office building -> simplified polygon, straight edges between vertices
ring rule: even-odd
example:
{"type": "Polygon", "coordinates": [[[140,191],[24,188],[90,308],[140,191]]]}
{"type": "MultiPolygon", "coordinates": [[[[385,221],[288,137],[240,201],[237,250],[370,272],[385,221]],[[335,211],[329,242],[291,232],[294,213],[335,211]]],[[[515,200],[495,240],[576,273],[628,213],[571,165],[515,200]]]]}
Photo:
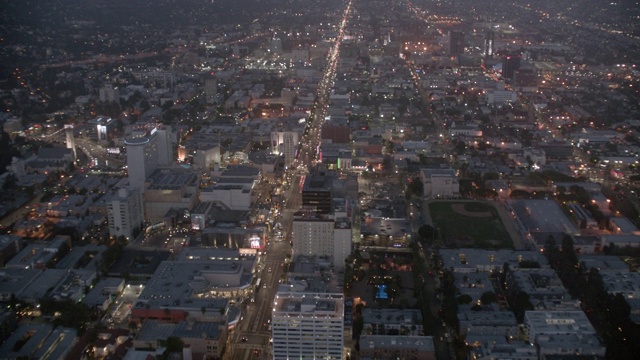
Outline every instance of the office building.
{"type": "Polygon", "coordinates": [[[175,162],[176,156],[174,149],[173,135],[171,126],[163,125],[155,130],[157,138],[158,161],[158,165],[163,166],[169,165],[175,162]]]}
{"type": "Polygon", "coordinates": [[[123,189],[119,189],[116,196],[107,202],[107,214],[109,230],[109,235],[116,237],[123,236],[129,240],[134,238],[141,229],[144,218],[143,206],[141,190],[138,188],[127,188],[123,189]]]}
{"type": "Polygon", "coordinates": [[[486,57],[492,57],[494,53],[495,39],[495,33],[491,30],[490,30],[485,33],[484,43],[483,54],[486,57]]]}
{"type": "Polygon", "coordinates": [[[272,318],[273,360],[302,359],[317,359],[338,360],[343,358],[344,332],[344,299],[342,294],[298,293],[276,293],[272,318]]]}
{"type": "Polygon", "coordinates": [[[215,103],[218,87],[218,83],[216,78],[211,76],[212,77],[207,77],[205,80],[205,84],[204,88],[206,97],[207,104],[211,104],[215,103]]]}
{"type": "Polygon", "coordinates": [[[338,270],[344,269],[345,263],[345,259],[352,253],[352,241],[353,235],[351,223],[347,217],[336,219],[334,228],[333,247],[331,256],[332,256],[334,268],[338,270]]]}
{"type": "Polygon", "coordinates": [[[77,155],[75,146],[74,129],[73,125],[69,124],[65,124],[67,125],[64,125],[65,134],[65,138],[66,148],[71,150],[73,154],[73,158],[77,160],[77,155]]]}
{"type": "Polygon", "coordinates": [[[538,85],[538,77],[537,70],[532,67],[527,68],[522,68],[514,72],[514,85],[516,88],[529,89],[537,89],[538,85]]]}
{"type": "Polygon", "coordinates": [[[319,214],[327,214],[331,212],[332,208],[332,188],[333,178],[328,173],[325,167],[321,166],[312,173],[306,176],[302,191],[302,204],[303,208],[317,212],[319,214]]]}
{"type": "Polygon", "coordinates": [[[272,132],[271,137],[272,153],[279,154],[284,157],[284,162],[285,166],[289,166],[293,163],[299,143],[298,133],[293,131],[286,131],[284,132],[272,132]]]}
{"type": "Polygon", "coordinates": [[[193,210],[198,201],[199,183],[199,173],[192,170],[179,167],[157,169],[147,177],[145,182],[144,199],[144,208],[145,220],[154,221],[159,221],[164,220],[166,215],[172,210],[185,209],[190,211],[193,210]]]}
{"type": "Polygon", "coordinates": [[[91,140],[96,141],[107,141],[110,137],[115,129],[115,123],[114,119],[107,117],[100,117],[88,120],[85,129],[85,137],[91,140]]]}
{"type": "Polygon", "coordinates": [[[157,137],[155,133],[150,134],[152,135],[142,137],[126,139],[125,143],[127,154],[127,164],[129,181],[129,185],[143,189],[145,180],[158,166],[158,152],[157,137]]]}
{"type": "Polygon", "coordinates": [[[505,79],[513,79],[515,72],[520,69],[521,57],[523,57],[519,54],[510,54],[502,56],[502,77],[505,79]]]}
{"type": "Polygon", "coordinates": [[[449,55],[454,56],[459,55],[464,53],[465,43],[465,35],[463,31],[451,30],[449,36],[449,55]]]}
{"type": "Polygon", "coordinates": [[[315,256],[320,256],[332,254],[334,232],[334,220],[327,216],[320,216],[315,214],[309,215],[300,214],[293,220],[293,251],[294,255],[315,256]]]}
{"type": "Polygon", "coordinates": [[[102,102],[114,102],[119,103],[120,97],[120,93],[118,87],[113,87],[113,85],[112,84],[108,84],[103,87],[99,89],[99,100],[102,102]]]}
{"type": "Polygon", "coordinates": [[[293,252],[295,256],[326,256],[330,257],[335,268],[339,269],[344,268],[344,259],[351,253],[352,243],[352,232],[351,223],[348,218],[343,218],[335,219],[329,216],[325,216],[314,214],[308,214],[300,213],[294,218],[293,225],[293,252]]]}
{"type": "Polygon", "coordinates": [[[275,54],[281,54],[283,50],[282,43],[282,39],[277,37],[275,37],[270,40],[269,49],[269,51],[275,54]]]}

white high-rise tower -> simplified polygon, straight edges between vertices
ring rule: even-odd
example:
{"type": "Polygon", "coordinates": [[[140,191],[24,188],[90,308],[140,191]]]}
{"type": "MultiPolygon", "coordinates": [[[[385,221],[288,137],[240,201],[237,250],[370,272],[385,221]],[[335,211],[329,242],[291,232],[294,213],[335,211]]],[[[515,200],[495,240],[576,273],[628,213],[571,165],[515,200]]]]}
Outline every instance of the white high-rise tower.
{"type": "Polygon", "coordinates": [[[77,159],[76,149],[75,144],[75,140],[73,130],[74,128],[72,124],[65,124],[64,127],[66,139],[66,148],[72,150],[74,160],[77,159]]]}
{"type": "Polygon", "coordinates": [[[314,359],[341,360],[344,342],[344,298],[342,294],[322,293],[277,293],[275,298],[272,319],[273,360],[302,359],[314,359]]]}
{"type": "Polygon", "coordinates": [[[158,166],[158,156],[157,135],[156,131],[152,131],[148,136],[128,139],[125,142],[127,154],[127,163],[129,182],[130,185],[144,190],[144,183],[146,179],[158,166]]]}
{"type": "Polygon", "coordinates": [[[137,232],[141,231],[144,218],[143,210],[144,211],[141,191],[137,188],[127,188],[118,190],[117,196],[107,202],[107,211],[109,230],[110,236],[125,236],[129,241],[137,232]]]}

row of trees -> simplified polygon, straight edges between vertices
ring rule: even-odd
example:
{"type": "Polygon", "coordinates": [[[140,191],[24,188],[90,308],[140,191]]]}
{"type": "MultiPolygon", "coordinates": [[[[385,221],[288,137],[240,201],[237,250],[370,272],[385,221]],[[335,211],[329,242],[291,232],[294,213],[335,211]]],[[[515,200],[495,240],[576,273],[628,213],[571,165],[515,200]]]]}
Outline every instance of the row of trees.
{"type": "Polygon", "coordinates": [[[596,268],[587,269],[584,263],[579,261],[575,252],[573,241],[570,236],[565,236],[560,247],[551,238],[546,242],[544,252],[551,266],[557,273],[564,285],[572,296],[581,300],[583,309],[598,333],[603,339],[607,346],[606,358],[613,359],[627,358],[631,354],[640,352],[640,326],[629,319],[630,308],[622,294],[611,295],[606,289],[601,276],[596,268]]]}

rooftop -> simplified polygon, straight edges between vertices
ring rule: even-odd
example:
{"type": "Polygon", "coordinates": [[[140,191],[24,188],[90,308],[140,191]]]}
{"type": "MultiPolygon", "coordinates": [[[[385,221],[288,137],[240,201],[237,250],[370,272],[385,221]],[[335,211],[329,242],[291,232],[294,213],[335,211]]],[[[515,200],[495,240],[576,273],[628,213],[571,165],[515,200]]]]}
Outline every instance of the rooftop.
{"type": "Polygon", "coordinates": [[[394,349],[403,349],[407,350],[411,349],[420,352],[431,352],[435,351],[433,340],[433,338],[429,336],[397,336],[375,335],[362,335],[360,339],[360,346],[362,350],[370,350],[391,348],[394,349]]]}
{"type": "Polygon", "coordinates": [[[274,303],[274,316],[278,316],[319,317],[343,318],[344,314],[343,305],[343,294],[317,293],[277,293],[274,303]]]}

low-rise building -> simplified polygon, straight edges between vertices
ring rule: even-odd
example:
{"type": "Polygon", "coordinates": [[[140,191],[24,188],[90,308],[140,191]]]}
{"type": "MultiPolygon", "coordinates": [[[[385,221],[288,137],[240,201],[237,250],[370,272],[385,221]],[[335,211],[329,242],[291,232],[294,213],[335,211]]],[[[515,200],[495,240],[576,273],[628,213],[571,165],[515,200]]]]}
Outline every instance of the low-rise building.
{"type": "Polygon", "coordinates": [[[360,339],[360,359],[365,360],[372,360],[376,359],[381,360],[409,359],[414,360],[436,360],[433,338],[429,336],[396,336],[374,335],[363,335],[360,339]]]}
{"type": "Polygon", "coordinates": [[[122,278],[108,277],[100,280],[95,284],[82,300],[83,303],[91,308],[96,308],[105,311],[113,301],[122,291],[124,288],[125,282],[122,278]]]}
{"type": "Polygon", "coordinates": [[[57,237],[55,239],[47,243],[34,243],[27,246],[10,260],[6,265],[5,268],[26,269],[42,269],[46,268],[48,263],[52,262],[56,257],[61,246],[69,241],[67,238],[57,237]]]}
{"type": "Polygon", "coordinates": [[[172,209],[183,209],[192,210],[195,206],[198,199],[199,183],[199,178],[197,174],[190,170],[181,168],[165,168],[154,171],[145,182],[144,199],[145,219],[151,221],[163,220],[164,216],[172,209]]]}
{"type": "Polygon", "coordinates": [[[96,270],[87,270],[73,269],[68,271],[65,277],[53,289],[49,294],[49,296],[56,300],[64,300],[68,299],[78,303],[85,295],[86,289],[91,286],[97,275],[96,270]]]}
{"type": "Polygon", "coordinates": [[[397,335],[405,335],[414,336],[423,334],[423,325],[421,312],[418,310],[408,309],[404,310],[396,309],[374,309],[366,308],[362,310],[362,315],[364,322],[364,333],[376,335],[385,335],[391,332],[397,335]]]}
{"type": "Polygon", "coordinates": [[[439,251],[445,268],[451,269],[455,272],[471,273],[480,272],[502,271],[505,263],[508,263],[511,269],[519,268],[521,263],[532,264],[536,264],[542,268],[550,268],[544,255],[537,251],[522,251],[505,249],[499,250],[490,250],[467,248],[459,249],[444,249],[439,251]]]}
{"type": "Polygon", "coordinates": [[[423,192],[424,196],[435,197],[451,197],[459,194],[459,182],[454,169],[424,169],[420,171],[420,178],[423,184],[423,192]]]}
{"type": "Polygon", "coordinates": [[[19,236],[11,235],[0,235],[0,267],[4,267],[7,262],[22,249],[23,242],[19,236]]]}
{"type": "Polygon", "coordinates": [[[249,296],[252,290],[251,284],[254,258],[222,259],[216,257],[212,259],[207,255],[200,259],[194,259],[194,255],[187,255],[184,261],[163,261],[157,269],[132,307],[132,318],[139,320],[148,319],[154,319],[173,322],[179,322],[184,320],[188,317],[209,321],[220,321],[224,318],[229,299],[241,298],[249,296]]]}
{"type": "MultiPolygon", "coordinates": [[[[562,284],[562,282],[554,270],[550,269],[509,269],[506,275],[506,282],[508,291],[513,294],[519,291],[523,291],[529,295],[529,300],[533,305],[535,309],[553,309],[556,303],[560,307],[567,307],[563,302],[572,298],[562,284]]],[[[579,303],[572,302],[574,309],[578,309],[579,303]]]]}
{"type": "Polygon", "coordinates": [[[149,320],[144,322],[133,342],[133,346],[137,348],[147,348],[156,349],[161,347],[161,342],[170,337],[179,337],[190,350],[193,355],[204,355],[204,358],[220,358],[223,349],[227,339],[227,330],[225,322],[218,322],[186,321],[182,321],[176,324],[170,323],[164,323],[154,320],[149,320]]]}
{"type": "Polygon", "coordinates": [[[600,356],[604,356],[605,347],[601,345],[594,329],[586,315],[580,310],[575,311],[529,311],[525,312],[524,323],[526,334],[530,343],[538,346],[540,354],[546,355],[557,354],[562,354],[600,356]]]}
{"type": "Polygon", "coordinates": [[[25,358],[34,359],[65,359],[73,346],[77,340],[77,333],[75,329],[60,327],[54,329],[51,324],[33,323],[22,323],[0,347],[0,352],[2,358],[11,359],[25,358]]]}

